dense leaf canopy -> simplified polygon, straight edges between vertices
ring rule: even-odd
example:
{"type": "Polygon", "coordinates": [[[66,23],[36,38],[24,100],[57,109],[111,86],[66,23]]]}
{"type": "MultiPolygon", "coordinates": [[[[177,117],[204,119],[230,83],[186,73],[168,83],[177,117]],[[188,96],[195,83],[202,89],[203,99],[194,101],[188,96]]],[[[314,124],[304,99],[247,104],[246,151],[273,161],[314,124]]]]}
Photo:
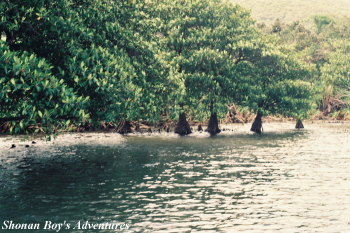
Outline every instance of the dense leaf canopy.
{"type": "Polygon", "coordinates": [[[257,27],[247,10],[223,0],[133,0],[59,0],[55,1],[43,0],[5,0],[0,3],[0,32],[1,36],[0,59],[0,129],[16,133],[40,131],[50,132],[73,125],[82,127],[88,125],[98,127],[103,123],[117,124],[121,121],[137,121],[157,123],[175,119],[181,112],[188,112],[192,119],[205,120],[209,114],[218,113],[219,117],[227,113],[227,105],[233,103],[242,108],[265,115],[277,115],[302,119],[307,118],[316,103],[320,101],[320,94],[325,87],[331,85],[333,97],[341,93],[345,96],[349,80],[349,44],[345,44],[346,22],[338,25],[336,20],[325,17],[315,17],[315,30],[310,30],[298,23],[286,26],[279,22],[269,31],[262,26],[257,27]],[[327,37],[336,43],[327,43],[327,37]]]}

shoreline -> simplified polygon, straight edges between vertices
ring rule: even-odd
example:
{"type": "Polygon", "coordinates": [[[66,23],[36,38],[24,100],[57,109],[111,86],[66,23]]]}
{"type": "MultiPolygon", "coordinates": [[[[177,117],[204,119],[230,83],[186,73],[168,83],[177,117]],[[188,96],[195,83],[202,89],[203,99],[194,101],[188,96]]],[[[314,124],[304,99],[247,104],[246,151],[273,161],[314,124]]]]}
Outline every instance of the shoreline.
{"type": "MultiPolygon", "coordinates": [[[[176,124],[174,121],[170,123],[165,125],[169,127],[169,131],[165,130],[165,126],[164,125],[159,126],[143,124],[139,124],[139,128],[136,130],[132,122],[132,132],[123,134],[117,133],[117,127],[106,128],[90,129],[80,129],[69,131],[62,131],[50,134],[40,133],[22,134],[0,133],[0,138],[6,136],[10,136],[14,137],[18,136],[20,137],[37,138],[41,138],[46,137],[52,135],[53,137],[57,136],[61,134],[80,133],[113,133],[122,135],[126,135],[138,133],[143,134],[168,133],[174,133],[174,129],[176,124]]],[[[308,119],[303,121],[306,129],[308,124],[344,124],[349,123],[350,125],[350,120],[322,119],[308,119]]],[[[276,118],[268,117],[263,120],[263,124],[280,123],[289,123],[294,127],[296,123],[296,120],[287,118],[276,118]]],[[[189,121],[192,132],[205,132],[208,122],[197,122],[189,121]],[[204,130],[198,130],[197,127],[201,125],[204,130]]],[[[219,123],[219,127],[222,131],[226,131],[225,128],[226,127],[251,125],[254,122],[240,123],[230,123],[222,122],[224,123],[219,123]]]]}
{"type": "MultiPolygon", "coordinates": [[[[180,136],[172,131],[168,132],[162,131],[161,132],[155,131],[152,132],[146,131],[128,133],[123,135],[115,132],[115,130],[101,130],[73,132],[62,132],[55,135],[33,134],[21,135],[17,134],[13,135],[9,134],[0,134],[0,150],[7,151],[20,151],[24,152],[30,150],[33,148],[45,148],[46,146],[61,145],[65,146],[82,144],[85,145],[100,145],[115,146],[126,141],[128,138],[139,137],[151,137],[167,139],[177,139],[181,138],[190,140],[194,138],[216,138],[239,135],[255,135],[260,136],[250,130],[251,123],[229,123],[220,125],[221,132],[215,136],[211,136],[208,132],[205,132],[206,126],[203,127],[204,131],[197,131],[195,128],[192,133],[186,136],[180,136]]],[[[263,135],[288,134],[296,131],[305,132],[308,130],[315,130],[315,127],[322,126],[337,127],[350,125],[350,121],[337,121],[315,120],[308,120],[304,121],[305,129],[295,129],[295,121],[285,119],[280,121],[264,121],[267,127],[264,127],[263,135]]],[[[196,126],[191,125],[192,128],[196,126]]]]}

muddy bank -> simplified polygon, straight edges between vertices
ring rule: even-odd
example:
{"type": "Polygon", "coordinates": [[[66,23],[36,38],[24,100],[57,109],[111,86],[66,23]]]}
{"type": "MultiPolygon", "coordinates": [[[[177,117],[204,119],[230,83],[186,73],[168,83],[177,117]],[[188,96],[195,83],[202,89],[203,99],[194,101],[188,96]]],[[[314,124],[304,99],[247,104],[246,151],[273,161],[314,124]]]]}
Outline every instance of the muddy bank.
{"type": "MultiPolygon", "coordinates": [[[[8,135],[0,134],[0,151],[4,151],[4,153],[20,151],[25,154],[29,151],[40,149],[46,150],[49,145],[54,147],[60,144],[69,145],[75,145],[80,144],[89,145],[94,144],[114,146],[119,144],[134,137],[154,137],[160,140],[175,140],[181,138],[175,131],[175,124],[163,126],[152,126],[144,124],[139,124],[137,128],[132,124],[131,133],[123,134],[116,133],[116,129],[75,132],[63,132],[58,135],[52,135],[50,136],[41,134],[23,135],[8,135]]],[[[264,132],[261,134],[269,137],[272,135],[278,139],[281,135],[296,134],[295,123],[297,122],[294,120],[282,122],[278,121],[272,122],[264,122],[264,132]]],[[[220,140],[223,138],[230,137],[234,138],[243,136],[249,138],[252,136],[255,138],[250,130],[252,123],[245,124],[231,123],[229,124],[220,124],[221,133],[216,137],[220,140]]],[[[305,120],[303,123],[305,129],[296,130],[301,133],[305,132],[316,131],[321,127],[332,129],[338,127],[345,127],[344,129],[350,128],[350,121],[343,121],[305,120]]],[[[192,131],[190,135],[182,138],[187,141],[196,138],[207,138],[211,137],[210,133],[204,130],[208,127],[204,123],[196,122],[191,122],[190,127],[192,131]]]]}
{"type": "MultiPolygon", "coordinates": [[[[53,139],[58,135],[68,133],[114,133],[122,135],[133,134],[146,134],[148,135],[156,133],[167,133],[174,134],[177,125],[177,121],[168,121],[160,124],[149,124],[145,122],[140,123],[136,122],[123,122],[123,124],[114,125],[105,123],[101,123],[100,127],[93,127],[90,125],[86,125],[78,127],[72,126],[70,130],[63,130],[57,133],[50,134],[38,133],[25,135],[23,134],[18,134],[16,135],[29,139],[34,140],[43,138],[49,141],[53,139]]],[[[218,121],[218,126],[220,129],[219,135],[224,132],[236,131],[237,128],[243,128],[247,127],[247,134],[254,121],[250,121],[246,123],[234,123],[228,122],[224,119],[218,121]],[[232,129],[233,126],[235,130],[232,129]]],[[[278,123],[289,123],[291,130],[295,128],[297,121],[292,118],[268,117],[262,117],[262,122],[264,129],[269,130],[269,128],[264,126],[265,124],[278,123]]],[[[350,120],[338,120],[330,118],[331,119],[310,119],[302,121],[305,129],[307,129],[309,125],[316,124],[346,124],[350,123],[350,120]]],[[[210,134],[206,131],[209,121],[201,122],[188,120],[189,128],[192,133],[200,132],[210,134]]],[[[10,137],[15,136],[15,134],[5,133],[0,133],[0,137],[10,137]]],[[[30,142],[28,146],[32,146],[30,142]]]]}
{"type": "MultiPolygon", "coordinates": [[[[154,133],[175,133],[177,126],[177,122],[166,122],[165,124],[155,125],[148,124],[142,123],[131,123],[131,133],[151,134],[154,133]]],[[[220,127],[220,131],[217,131],[217,134],[227,131],[236,131],[231,128],[243,128],[252,126],[253,122],[241,123],[227,123],[224,121],[219,121],[218,126],[220,127]]],[[[298,120],[291,118],[286,118],[262,117],[261,122],[262,124],[281,123],[285,123],[290,124],[290,128],[294,129],[298,120]]],[[[209,126],[210,121],[203,122],[193,121],[188,121],[189,125],[187,126],[192,133],[201,132],[211,134],[206,130],[209,126]]],[[[319,124],[343,124],[350,123],[350,121],[344,120],[313,120],[304,120],[302,121],[304,128],[308,129],[308,125],[319,124]]],[[[108,129],[106,130],[97,130],[91,132],[117,132],[116,129],[108,129]]]]}

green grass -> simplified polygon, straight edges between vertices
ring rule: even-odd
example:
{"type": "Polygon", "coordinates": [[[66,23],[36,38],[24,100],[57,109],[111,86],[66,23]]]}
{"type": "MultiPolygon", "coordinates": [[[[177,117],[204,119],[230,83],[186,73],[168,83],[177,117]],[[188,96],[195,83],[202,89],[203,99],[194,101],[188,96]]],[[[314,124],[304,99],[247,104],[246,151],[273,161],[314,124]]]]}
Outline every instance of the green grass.
{"type": "Polygon", "coordinates": [[[237,3],[243,7],[249,9],[251,9],[253,18],[254,18],[259,22],[263,22],[267,24],[271,24],[278,18],[284,23],[290,23],[296,21],[309,21],[313,15],[318,15],[341,16],[350,16],[350,0],[229,0],[235,3],[237,3]]]}

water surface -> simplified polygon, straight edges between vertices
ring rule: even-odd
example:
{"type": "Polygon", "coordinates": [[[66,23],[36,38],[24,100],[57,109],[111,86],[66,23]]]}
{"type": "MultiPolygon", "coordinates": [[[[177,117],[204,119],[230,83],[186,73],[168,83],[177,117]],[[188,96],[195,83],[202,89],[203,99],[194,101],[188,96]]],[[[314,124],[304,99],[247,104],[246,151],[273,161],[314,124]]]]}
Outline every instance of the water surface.
{"type": "MultiPolygon", "coordinates": [[[[292,123],[269,123],[264,125],[266,132],[260,136],[249,133],[249,125],[242,126],[238,125],[229,127],[234,131],[226,131],[216,137],[210,137],[205,133],[196,133],[188,137],[179,137],[173,134],[136,135],[124,136],[113,134],[94,133],[61,135],[55,140],[48,142],[36,139],[37,144],[31,144],[32,139],[25,140],[21,137],[0,136],[0,224],[5,220],[11,220],[22,223],[51,221],[56,222],[74,222],[87,220],[95,223],[112,222],[124,222],[130,225],[128,232],[350,232],[350,124],[307,124],[305,130],[294,130],[292,123]],[[14,143],[18,146],[13,149],[8,148],[14,143]]],[[[73,232],[94,232],[76,230],[73,232]]]]}

